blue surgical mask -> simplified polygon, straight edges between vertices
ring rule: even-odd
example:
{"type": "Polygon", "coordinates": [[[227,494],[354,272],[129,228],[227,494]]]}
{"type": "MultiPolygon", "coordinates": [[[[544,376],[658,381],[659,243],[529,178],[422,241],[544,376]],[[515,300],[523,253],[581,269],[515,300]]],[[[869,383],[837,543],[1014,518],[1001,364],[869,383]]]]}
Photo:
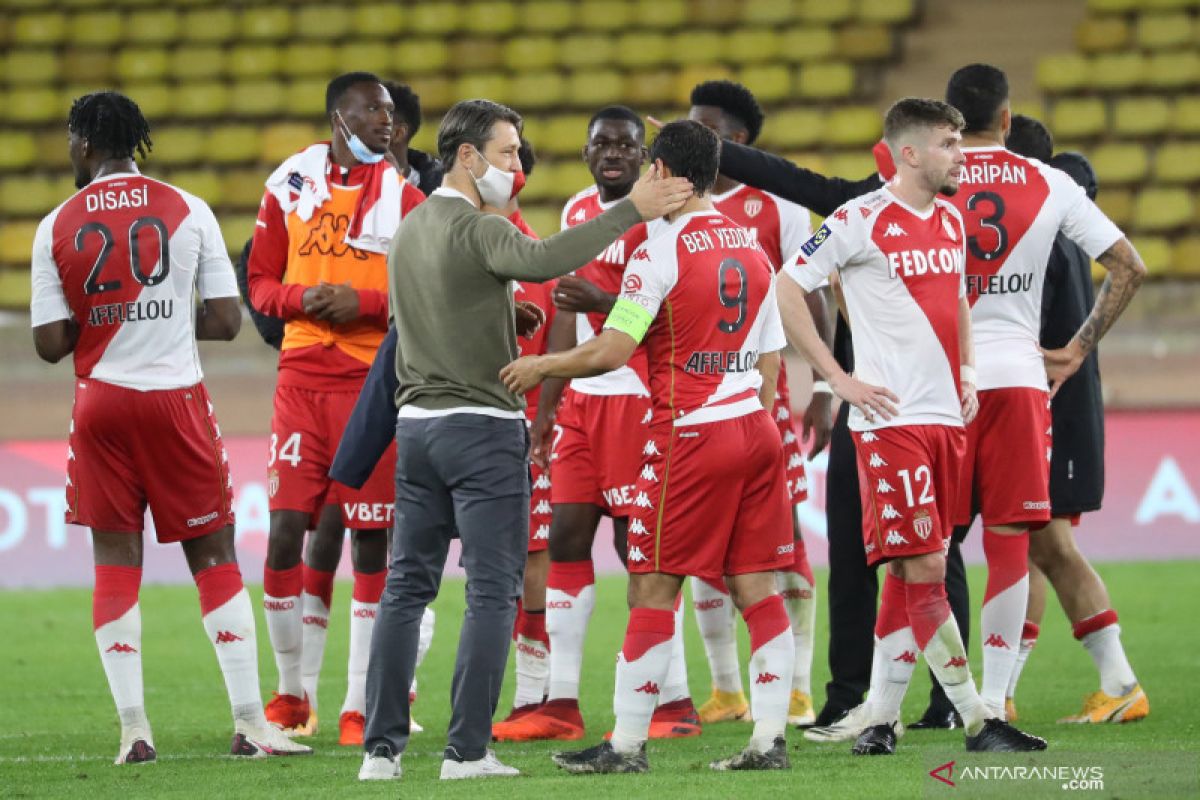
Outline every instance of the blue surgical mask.
{"type": "Polygon", "coordinates": [[[375,153],[356,134],[352,134],[339,111],[335,113],[342,127],[342,131],[350,151],[357,161],[364,164],[376,164],[384,159],[386,153],[375,153]]]}

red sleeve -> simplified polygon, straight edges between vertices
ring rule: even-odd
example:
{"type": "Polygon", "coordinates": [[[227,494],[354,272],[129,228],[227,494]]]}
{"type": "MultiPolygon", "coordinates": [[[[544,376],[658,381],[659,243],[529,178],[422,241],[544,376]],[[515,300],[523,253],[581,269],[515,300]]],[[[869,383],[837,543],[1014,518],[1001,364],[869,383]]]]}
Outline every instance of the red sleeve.
{"type": "Polygon", "coordinates": [[[303,314],[302,296],[307,287],[299,284],[285,285],[281,281],[286,270],[288,249],[288,236],[284,215],[277,199],[267,191],[260,206],[247,267],[247,281],[251,301],[255,309],[264,314],[287,320],[303,314]]]}
{"type": "Polygon", "coordinates": [[[401,220],[414,208],[425,200],[426,196],[420,189],[401,178],[402,182],[401,213],[401,220]]]}
{"type": "Polygon", "coordinates": [[[508,218],[522,233],[531,238],[536,239],[540,238],[537,234],[526,222],[518,209],[508,218]]]}

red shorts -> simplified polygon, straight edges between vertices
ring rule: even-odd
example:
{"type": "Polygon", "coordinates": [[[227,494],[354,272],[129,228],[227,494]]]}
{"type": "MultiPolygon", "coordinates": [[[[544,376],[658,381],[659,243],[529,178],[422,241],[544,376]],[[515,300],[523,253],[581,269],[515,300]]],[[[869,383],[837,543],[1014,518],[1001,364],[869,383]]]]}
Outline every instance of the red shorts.
{"type": "Polygon", "coordinates": [[[141,391],[89,379],[77,379],[68,453],[66,521],[104,531],[142,533],[145,513],[149,505],[158,542],[174,542],[197,538],[233,524],[232,487],[227,457],[209,397],[203,383],[182,389],[141,391]]]}
{"type": "Polygon", "coordinates": [[[791,411],[790,394],[787,384],[786,375],[781,368],[773,408],[773,416],[783,442],[786,468],[787,487],[792,505],[800,505],[808,496],[808,486],[800,437],[796,429],[791,411]]]}
{"type": "Polygon", "coordinates": [[[1047,392],[1023,387],[979,391],[979,414],[968,428],[965,459],[954,521],[956,525],[967,525],[975,512],[982,513],[984,527],[1007,525],[1027,525],[1038,527],[1050,521],[1049,473],[1051,445],[1051,418],[1047,392]]]}
{"type": "Polygon", "coordinates": [[[682,427],[659,426],[652,430],[644,448],[648,454],[636,486],[634,507],[628,530],[628,568],[631,573],[659,572],[717,580],[724,576],[786,569],[793,564],[795,546],[783,464],[783,450],[776,430],[765,410],[727,420],[682,427]]]}
{"type": "Polygon", "coordinates": [[[315,521],[324,505],[335,504],[340,506],[345,526],[358,530],[390,529],[393,521],[395,445],[391,445],[361,489],[354,489],[328,478],[328,471],[359,392],[322,392],[281,385],[276,389],[267,466],[269,510],[293,510],[308,513],[315,521]]]}
{"type": "Polygon", "coordinates": [[[855,442],[863,513],[863,532],[868,565],[893,559],[946,551],[950,543],[951,513],[956,499],[965,443],[965,433],[962,428],[940,425],[910,425],[852,433],[855,442]]]}
{"type": "Polygon", "coordinates": [[[530,462],[531,493],[528,553],[539,552],[548,548],[550,526],[552,514],[550,472],[530,462]]]}
{"type": "Polygon", "coordinates": [[[580,503],[597,505],[613,517],[629,516],[632,510],[633,492],[643,460],[640,444],[644,439],[651,411],[650,398],[631,395],[590,395],[577,392],[567,388],[561,402],[557,422],[561,430],[554,447],[552,500],[553,504],[580,503]]]}

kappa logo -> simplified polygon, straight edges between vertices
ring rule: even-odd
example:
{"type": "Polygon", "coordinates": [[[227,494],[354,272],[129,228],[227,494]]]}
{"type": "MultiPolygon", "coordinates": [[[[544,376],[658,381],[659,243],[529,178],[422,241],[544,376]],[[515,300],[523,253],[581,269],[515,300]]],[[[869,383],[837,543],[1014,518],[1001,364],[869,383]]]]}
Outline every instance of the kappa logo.
{"type": "Polygon", "coordinates": [[[641,693],[653,695],[659,695],[659,687],[657,683],[648,680],[643,685],[636,688],[635,691],[641,693]]]}
{"type": "Polygon", "coordinates": [[[796,435],[793,431],[789,430],[785,434],[783,438],[783,443],[786,445],[790,445],[796,443],[798,439],[796,435]]]}
{"type": "Polygon", "coordinates": [[[789,409],[785,406],[780,406],[776,412],[776,420],[781,422],[790,419],[791,414],[789,409]]]}
{"type": "Polygon", "coordinates": [[[900,518],[901,514],[890,504],[885,504],[883,511],[881,513],[882,518],[890,520],[900,518]]]}
{"type": "Polygon", "coordinates": [[[645,444],[642,452],[644,456],[661,455],[661,454],[653,440],[648,440],[645,444]]]}
{"type": "MultiPolygon", "coordinates": [[[[637,274],[630,274],[625,279],[623,283],[623,288],[625,292],[633,294],[639,292],[643,287],[642,279],[637,274]]],[[[646,252],[640,250],[636,252],[631,260],[639,260],[639,254],[646,252]]]]}
{"type": "Polygon", "coordinates": [[[962,656],[953,656],[944,664],[944,668],[961,668],[967,666],[967,659],[962,656]]]}
{"type": "Polygon", "coordinates": [[[647,557],[640,549],[640,547],[634,546],[629,548],[627,559],[632,562],[639,563],[648,561],[647,557]]]}
{"type": "Polygon", "coordinates": [[[843,224],[848,224],[848,210],[845,208],[841,208],[836,211],[833,216],[836,219],[843,224]]]}
{"type": "Polygon", "coordinates": [[[803,467],[803,458],[798,452],[791,455],[787,464],[787,469],[792,470],[803,467]]]}
{"type": "Polygon", "coordinates": [[[105,653],[131,654],[139,651],[127,643],[118,642],[115,643],[105,650],[105,653]]]}
{"type": "Polygon", "coordinates": [[[226,644],[240,641],[244,641],[243,637],[237,635],[229,631],[220,630],[215,638],[215,644],[226,644]]]}
{"type": "Polygon", "coordinates": [[[906,650],[892,660],[896,662],[902,662],[910,664],[915,664],[917,659],[915,653],[910,650],[906,650]]]}
{"type": "Polygon", "coordinates": [[[751,218],[755,217],[762,211],[763,205],[763,200],[761,196],[755,195],[747,198],[743,205],[743,209],[746,215],[751,218]]]}
{"type": "Polygon", "coordinates": [[[1000,634],[996,633],[993,633],[988,636],[984,642],[984,646],[1002,649],[1011,649],[1010,647],[1000,634]]]}
{"type": "Polygon", "coordinates": [[[545,524],[538,526],[533,538],[540,541],[544,540],[548,540],[550,526],[545,524]]]}
{"type": "Polygon", "coordinates": [[[907,234],[903,228],[896,223],[889,223],[889,224],[884,233],[884,237],[906,236],[907,234]]]}
{"type": "Polygon", "coordinates": [[[658,482],[659,480],[652,464],[645,464],[639,476],[644,480],[658,482]]]}
{"type": "Polygon", "coordinates": [[[772,683],[781,679],[779,676],[768,672],[762,672],[757,675],[755,679],[755,685],[763,685],[772,683]]]}
{"type": "MultiPolygon", "coordinates": [[[[646,249],[638,249],[631,255],[630,262],[637,261],[652,261],[646,249]]],[[[636,288],[630,288],[628,279],[625,284],[627,291],[635,292],[641,289],[641,280],[636,276],[630,276],[637,281],[636,288]]]]}
{"type": "Polygon", "coordinates": [[[795,492],[807,492],[808,488],[807,476],[803,476],[795,480],[795,492]]]}
{"type": "Polygon", "coordinates": [[[894,488],[883,478],[879,478],[876,493],[883,494],[895,492],[894,488]]]}
{"type": "Polygon", "coordinates": [[[309,256],[315,252],[321,255],[332,255],[336,257],[343,257],[349,254],[355,259],[360,261],[369,259],[367,253],[346,243],[345,239],[348,233],[351,221],[348,215],[334,215],[330,213],[324,213],[310,225],[307,238],[297,252],[302,256],[309,256]]]}
{"type": "Polygon", "coordinates": [[[885,543],[890,546],[908,545],[908,540],[897,531],[895,530],[891,530],[886,538],[885,543]]]}
{"type": "Polygon", "coordinates": [[[865,544],[864,550],[865,554],[869,555],[875,551],[876,547],[875,542],[870,542],[865,544]]]}
{"type": "Polygon", "coordinates": [[[933,778],[951,787],[956,787],[956,783],[953,780],[953,771],[956,761],[950,761],[930,771],[929,775],[933,778]]]}
{"type": "Polygon", "coordinates": [[[539,490],[546,490],[551,488],[551,484],[548,475],[543,473],[538,476],[537,480],[533,483],[532,488],[539,490]]]}
{"type": "Polygon", "coordinates": [[[878,437],[874,432],[868,431],[862,434],[860,438],[863,443],[872,443],[878,441],[878,437]]]}
{"type": "Polygon", "coordinates": [[[532,512],[537,515],[548,515],[552,514],[552,509],[551,505],[548,501],[543,499],[537,503],[532,512]]]}
{"type": "Polygon", "coordinates": [[[633,504],[638,507],[643,508],[652,509],[653,505],[646,492],[639,492],[636,497],[633,504]]]}
{"type": "Polygon", "coordinates": [[[643,425],[649,424],[652,420],[653,416],[653,412],[652,409],[648,408],[642,420],[643,425]]]}
{"type": "Polygon", "coordinates": [[[571,217],[571,222],[578,223],[586,220],[586,211],[584,207],[579,207],[571,217]]]}
{"type": "Polygon", "coordinates": [[[629,522],[627,531],[629,535],[649,535],[649,532],[644,525],[641,519],[635,518],[629,522]]]}
{"type": "Polygon", "coordinates": [[[913,529],[917,536],[923,541],[928,539],[933,530],[933,521],[929,512],[923,509],[919,509],[914,514],[913,529]]]}
{"type": "Polygon", "coordinates": [[[869,465],[873,468],[877,468],[887,466],[887,462],[877,453],[872,453],[872,454],[869,460],[869,465]]]}

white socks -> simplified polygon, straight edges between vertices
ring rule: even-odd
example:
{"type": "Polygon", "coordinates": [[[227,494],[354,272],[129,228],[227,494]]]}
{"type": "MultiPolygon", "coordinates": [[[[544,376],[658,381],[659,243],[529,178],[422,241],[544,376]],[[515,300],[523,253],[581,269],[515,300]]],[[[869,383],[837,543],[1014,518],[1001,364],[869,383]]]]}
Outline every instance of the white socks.
{"type": "Polygon", "coordinates": [[[710,667],[713,688],[719,691],[731,693],[742,692],[735,622],[736,610],[724,582],[710,582],[693,576],[691,581],[694,613],[710,667]]]}

